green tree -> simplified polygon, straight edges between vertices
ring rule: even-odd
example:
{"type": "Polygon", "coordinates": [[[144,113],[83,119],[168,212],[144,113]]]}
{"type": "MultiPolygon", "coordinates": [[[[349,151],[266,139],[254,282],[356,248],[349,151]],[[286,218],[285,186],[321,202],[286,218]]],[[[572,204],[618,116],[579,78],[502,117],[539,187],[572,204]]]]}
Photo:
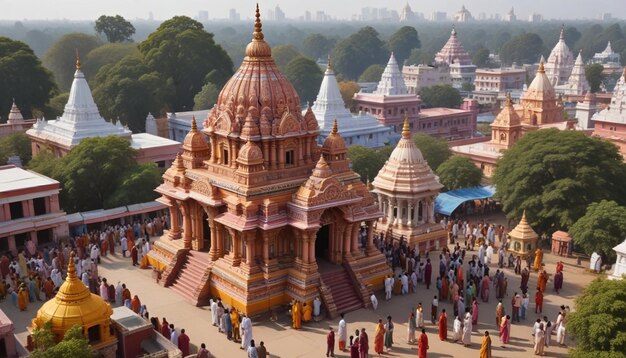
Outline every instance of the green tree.
{"type": "Polygon", "coordinates": [[[132,42],[132,37],[135,33],[135,27],[128,21],[119,15],[113,16],[108,16],[102,15],[95,21],[95,29],[97,33],[104,34],[110,43],[128,42],[132,42]]]}
{"type": "Polygon", "coordinates": [[[585,67],[585,76],[590,87],[590,92],[597,93],[600,89],[600,87],[604,78],[603,71],[605,67],[601,64],[592,64],[585,67]]]}
{"type": "Polygon", "coordinates": [[[569,314],[567,325],[567,331],[572,333],[576,340],[576,346],[570,350],[569,355],[574,358],[590,358],[594,357],[607,358],[622,358],[626,357],[626,312],[626,280],[609,280],[598,278],[585,288],[582,294],[575,299],[575,310],[569,314]]]}
{"type": "Polygon", "coordinates": [[[564,38],[565,42],[570,49],[572,49],[576,43],[581,37],[583,35],[576,29],[578,28],[571,26],[569,26],[565,28],[564,33],[564,38]]]}
{"type": "Polygon", "coordinates": [[[155,199],[159,196],[154,190],[162,181],[161,174],[155,163],[145,163],[147,164],[132,166],[127,172],[122,175],[123,179],[120,184],[106,201],[105,207],[117,207],[134,203],[140,203],[155,199]]]}
{"type": "Polygon", "coordinates": [[[436,51],[431,50],[422,48],[420,49],[413,49],[404,64],[410,65],[427,64],[432,64],[436,53],[436,51]]]}
{"type": "Polygon", "coordinates": [[[41,150],[37,155],[32,158],[28,164],[28,169],[32,170],[43,175],[53,178],[57,177],[57,172],[61,170],[61,158],[57,158],[51,151],[47,150],[41,150]]]}
{"type": "Polygon", "coordinates": [[[81,33],[70,33],[63,36],[52,45],[45,54],[43,58],[43,64],[52,71],[57,84],[62,91],[69,91],[72,83],[74,74],[76,69],[75,65],[76,61],[76,51],[79,55],[84,56],[94,49],[100,46],[101,42],[97,37],[81,33]]]}
{"type": "Polygon", "coordinates": [[[56,95],[51,98],[50,99],[46,107],[45,117],[51,119],[57,118],[57,117],[61,116],[64,111],[64,108],[68,101],[69,97],[69,92],[64,92],[56,95]]]}
{"type": "Polygon", "coordinates": [[[454,155],[437,167],[436,173],[439,177],[440,181],[445,187],[446,190],[453,190],[461,188],[475,187],[480,185],[482,178],[482,172],[480,168],[476,167],[469,158],[464,156],[454,155]]]}
{"type": "Polygon", "coordinates": [[[368,67],[373,64],[385,64],[389,56],[384,43],[380,40],[378,32],[370,26],[366,26],[347,38],[339,42],[333,51],[332,59],[335,70],[347,78],[354,80],[368,67]]]}
{"type": "Polygon", "coordinates": [[[302,44],[301,52],[305,55],[310,57],[314,59],[325,58],[329,55],[332,49],[336,42],[335,40],[326,37],[318,33],[313,33],[315,34],[311,34],[305,38],[302,44]]]}
{"type": "Polygon", "coordinates": [[[370,66],[359,76],[358,81],[361,82],[376,82],[380,81],[383,71],[384,73],[385,66],[378,64],[374,64],[370,66]]]}
{"type": "Polygon", "coordinates": [[[354,94],[360,91],[360,86],[356,82],[352,81],[339,81],[338,85],[342,98],[347,108],[353,108],[353,98],[354,94]]]}
{"type": "Polygon", "coordinates": [[[442,107],[451,108],[459,108],[462,100],[461,96],[458,90],[449,85],[435,85],[433,86],[425,87],[420,90],[419,94],[422,100],[422,106],[426,108],[442,107]]]}
{"type": "Polygon", "coordinates": [[[527,216],[531,224],[537,231],[550,234],[557,230],[568,230],[579,218],[583,216],[588,205],[606,199],[612,199],[622,205],[626,202],[626,192],[621,184],[626,176],[626,167],[615,145],[607,141],[589,137],[579,131],[560,131],[556,129],[543,129],[525,135],[499,159],[492,180],[497,189],[496,196],[503,206],[503,210],[510,219],[520,218],[523,210],[526,210],[527,216]]]}
{"type": "Polygon", "coordinates": [[[220,91],[215,84],[211,83],[206,83],[202,88],[194,97],[194,105],[193,110],[203,110],[212,108],[217,102],[220,91]]]}
{"type": "Polygon", "coordinates": [[[222,47],[215,43],[212,34],[205,31],[201,23],[185,16],[176,16],[164,22],[138,46],[151,70],[156,71],[163,81],[173,84],[174,94],[167,104],[171,111],[184,111],[193,108],[195,95],[205,83],[211,82],[221,88],[233,73],[232,62],[222,47]]]}
{"type": "Polygon", "coordinates": [[[409,26],[403,26],[388,39],[387,43],[389,50],[393,52],[396,59],[399,65],[402,66],[407,58],[408,58],[412,50],[419,48],[421,44],[419,39],[417,30],[413,27],[409,26]]]}
{"type": "Polygon", "coordinates": [[[276,64],[283,72],[287,65],[287,64],[296,58],[302,56],[296,49],[293,45],[280,45],[272,48],[272,56],[276,64]]]}
{"type": "Polygon", "coordinates": [[[34,52],[38,57],[42,57],[47,49],[52,45],[54,41],[54,37],[47,32],[38,29],[34,29],[27,32],[23,40],[26,43],[32,48],[34,52]]]}
{"type": "Polygon", "coordinates": [[[616,253],[611,249],[621,243],[626,235],[626,208],[613,201],[603,200],[599,202],[590,204],[587,208],[585,215],[578,219],[570,228],[569,233],[573,239],[575,244],[584,250],[585,253],[590,254],[594,251],[603,254],[605,258],[614,259],[616,253]]]}
{"type": "Polygon", "coordinates": [[[157,72],[150,69],[139,56],[130,55],[117,63],[104,66],[98,73],[95,80],[96,85],[93,89],[93,96],[101,113],[106,119],[119,120],[128,125],[133,132],[143,132],[145,128],[145,118],[148,113],[160,113],[163,105],[173,96],[174,90],[171,81],[165,83],[157,72]]]}
{"type": "Polygon", "coordinates": [[[43,67],[40,61],[26,43],[15,41],[5,37],[0,37],[0,116],[4,118],[9,111],[12,105],[12,98],[15,99],[22,113],[25,118],[32,118],[32,112],[36,109],[43,109],[45,105],[56,90],[56,86],[51,73],[43,67]]]}
{"type": "Polygon", "coordinates": [[[308,102],[312,104],[315,100],[321,84],[324,75],[315,61],[303,56],[299,56],[288,63],[285,69],[285,75],[294,87],[300,98],[302,104],[308,102]]]}
{"type": "MultiPolygon", "coordinates": [[[[115,64],[122,60],[126,56],[130,55],[141,56],[136,43],[108,43],[94,49],[85,55],[82,61],[82,70],[89,79],[95,78],[99,70],[107,64],[115,64]]],[[[92,86],[96,84],[91,81],[92,86]]]]}
{"type": "Polygon", "coordinates": [[[33,331],[33,342],[36,349],[33,353],[38,352],[43,352],[55,345],[55,336],[52,330],[52,321],[43,322],[43,326],[40,328],[35,328],[33,331]]]}
{"type": "Polygon", "coordinates": [[[27,165],[32,158],[31,143],[27,135],[21,132],[15,132],[3,138],[0,138],[0,164],[6,164],[8,157],[13,156],[19,156],[23,165],[27,165]]]}
{"type": "Polygon", "coordinates": [[[483,47],[480,47],[474,54],[472,60],[473,64],[480,68],[487,67],[489,62],[489,58],[490,52],[489,50],[483,47]]]}
{"type": "Polygon", "coordinates": [[[372,180],[376,177],[388,158],[386,158],[378,152],[371,148],[359,145],[352,145],[348,147],[348,152],[347,154],[350,161],[352,170],[361,175],[361,179],[364,183],[368,178],[372,180]]]}
{"type": "Polygon", "coordinates": [[[451,156],[451,152],[446,141],[442,139],[439,139],[423,133],[417,133],[413,135],[413,139],[416,145],[420,150],[424,158],[427,162],[432,170],[436,171],[440,165],[446,161],[451,156]]]}
{"type": "MultiPolygon", "coordinates": [[[[29,355],[34,358],[86,358],[98,356],[91,350],[88,340],[83,333],[83,328],[79,325],[73,325],[65,334],[63,340],[56,344],[43,349],[38,348],[29,355]]],[[[54,336],[51,330],[51,325],[46,326],[47,322],[41,331],[46,331],[50,332],[44,334],[54,336]]]]}
{"type": "Polygon", "coordinates": [[[507,65],[511,65],[514,61],[519,64],[528,63],[534,63],[538,60],[544,49],[544,45],[541,37],[534,33],[524,33],[513,38],[503,45],[500,51],[500,58],[502,62],[507,65]]]}
{"type": "Polygon", "coordinates": [[[63,188],[61,195],[63,207],[68,212],[86,211],[101,208],[107,208],[106,203],[124,179],[121,174],[129,172],[136,164],[134,157],[135,153],[127,140],[113,136],[107,137],[96,137],[84,139],[63,158],[61,171],[56,179],[63,183],[63,188]]]}

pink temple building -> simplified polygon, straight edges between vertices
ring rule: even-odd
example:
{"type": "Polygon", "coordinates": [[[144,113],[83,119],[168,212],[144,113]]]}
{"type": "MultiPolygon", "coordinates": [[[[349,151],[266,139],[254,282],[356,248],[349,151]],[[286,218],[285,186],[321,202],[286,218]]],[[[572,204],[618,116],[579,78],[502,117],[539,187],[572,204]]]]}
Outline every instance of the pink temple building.
{"type": "Polygon", "coordinates": [[[617,146],[622,156],[626,158],[626,66],[622,75],[614,89],[610,105],[606,108],[596,113],[592,118],[594,125],[593,136],[605,139],[611,142],[617,146]]]}
{"type": "Polygon", "coordinates": [[[10,251],[17,256],[18,251],[28,247],[28,240],[37,245],[42,245],[69,235],[68,226],[68,221],[64,212],[60,209],[59,200],[60,182],[32,171],[26,170],[10,165],[0,167],[0,252],[10,251]]]}
{"type": "Polygon", "coordinates": [[[8,119],[6,123],[0,123],[0,138],[7,136],[15,132],[26,132],[36,121],[36,119],[24,119],[14,100],[12,106],[12,107],[8,115],[8,119]]]}
{"type": "Polygon", "coordinates": [[[462,44],[458,39],[456,30],[453,24],[453,26],[450,37],[444,46],[435,56],[435,64],[439,66],[449,66],[450,76],[453,86],[460,89],[463,83],[473,83],[477,66],[472,63],[472,59],[468,52],[464,48],[462,44]]]}

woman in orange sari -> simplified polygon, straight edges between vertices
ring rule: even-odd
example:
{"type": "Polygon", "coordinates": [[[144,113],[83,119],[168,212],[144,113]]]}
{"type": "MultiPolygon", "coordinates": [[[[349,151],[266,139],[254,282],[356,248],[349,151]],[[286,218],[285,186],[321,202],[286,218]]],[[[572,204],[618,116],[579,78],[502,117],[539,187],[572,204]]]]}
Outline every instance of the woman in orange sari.
{"type": "Polygon", "coordinates": [[[439,337],[441,341],[445,341],[447,338],[447,318],[446,311],[444,308],[439,318],[438,327],[438,331],[439,337]]]}
{"type": "Polygon", "coordinates": [[[28,291],[23,283],[22,285],[21,283],[18,293],[18,306],[20,310],[21,311],[25,311],[27,308],[29,300],[29,296],[28,291]]]}
{"type": "Polygon", "coordinates": [[[379,318],[378,324],[375,331],[375,334],[374,349],[377,354],[383,354],[384,350],[384,340],[385,330],[384,325],[381,318],[380,320],[379,318]]]}
{"type": "Polygon", "coordinates": [[[132,300],[131,303],[131,308],[134,312],[138,314],[140,311],[141,303],[137,295],[135,295],[132,300]]]}

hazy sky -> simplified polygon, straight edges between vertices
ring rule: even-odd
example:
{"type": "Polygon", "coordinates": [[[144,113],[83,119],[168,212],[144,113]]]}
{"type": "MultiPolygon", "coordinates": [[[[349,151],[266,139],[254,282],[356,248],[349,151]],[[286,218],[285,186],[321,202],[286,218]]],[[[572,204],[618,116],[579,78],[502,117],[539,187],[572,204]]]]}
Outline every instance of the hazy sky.
{"type": "MultiPolygon", "coordinates": [[[[197,16],[198,10],[207,10],[210,18],[226,18],[231,7],[240,12],[242,19],[252,17],[256,1],[250,0],[84,0],[0,0],[0,20],[49,19],[94,20],[102,14],[114,15],[119,14],[129,19],[146,18],[151,10],[155,19],[165,19],[177,15],[197,16]]],[[[457,11],[463,3],[476,18],[481,11],[488,14],[496,13],[505,14],[513,5],[518,18],[527,19],[529,14],[536,12],[541,14],[547,19],[597,18],[600,13],[612,13],[615,18],[626,18],[626,0],[445,0],[441,1],[423,0],[408,0],[413,11],[424,13],[428,18],[433,11],[444,11],[450,14],[457,11]]],[[[259,0],[263,17],[266,10],[279,5],[288,18],[295,18],[304,14],[305,9],[313,13],[318,10],[322,10],[334,17],[349,18],[354,14],[359,13],[361,7],[385,7],[399,11],[407,0],[259,0]]]]}

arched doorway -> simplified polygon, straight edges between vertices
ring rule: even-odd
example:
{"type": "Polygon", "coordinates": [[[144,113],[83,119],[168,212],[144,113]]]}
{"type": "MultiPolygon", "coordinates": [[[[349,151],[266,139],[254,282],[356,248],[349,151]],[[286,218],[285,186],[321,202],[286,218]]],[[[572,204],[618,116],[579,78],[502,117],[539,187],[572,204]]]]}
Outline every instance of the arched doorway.
{"type": "Polygon", "coordinates": [[[326,224],[321,227],[316,233],[315,248],[315,256],[318,261],[321,259],[328,261],[330,256],[330,224],[326,224]]]}

